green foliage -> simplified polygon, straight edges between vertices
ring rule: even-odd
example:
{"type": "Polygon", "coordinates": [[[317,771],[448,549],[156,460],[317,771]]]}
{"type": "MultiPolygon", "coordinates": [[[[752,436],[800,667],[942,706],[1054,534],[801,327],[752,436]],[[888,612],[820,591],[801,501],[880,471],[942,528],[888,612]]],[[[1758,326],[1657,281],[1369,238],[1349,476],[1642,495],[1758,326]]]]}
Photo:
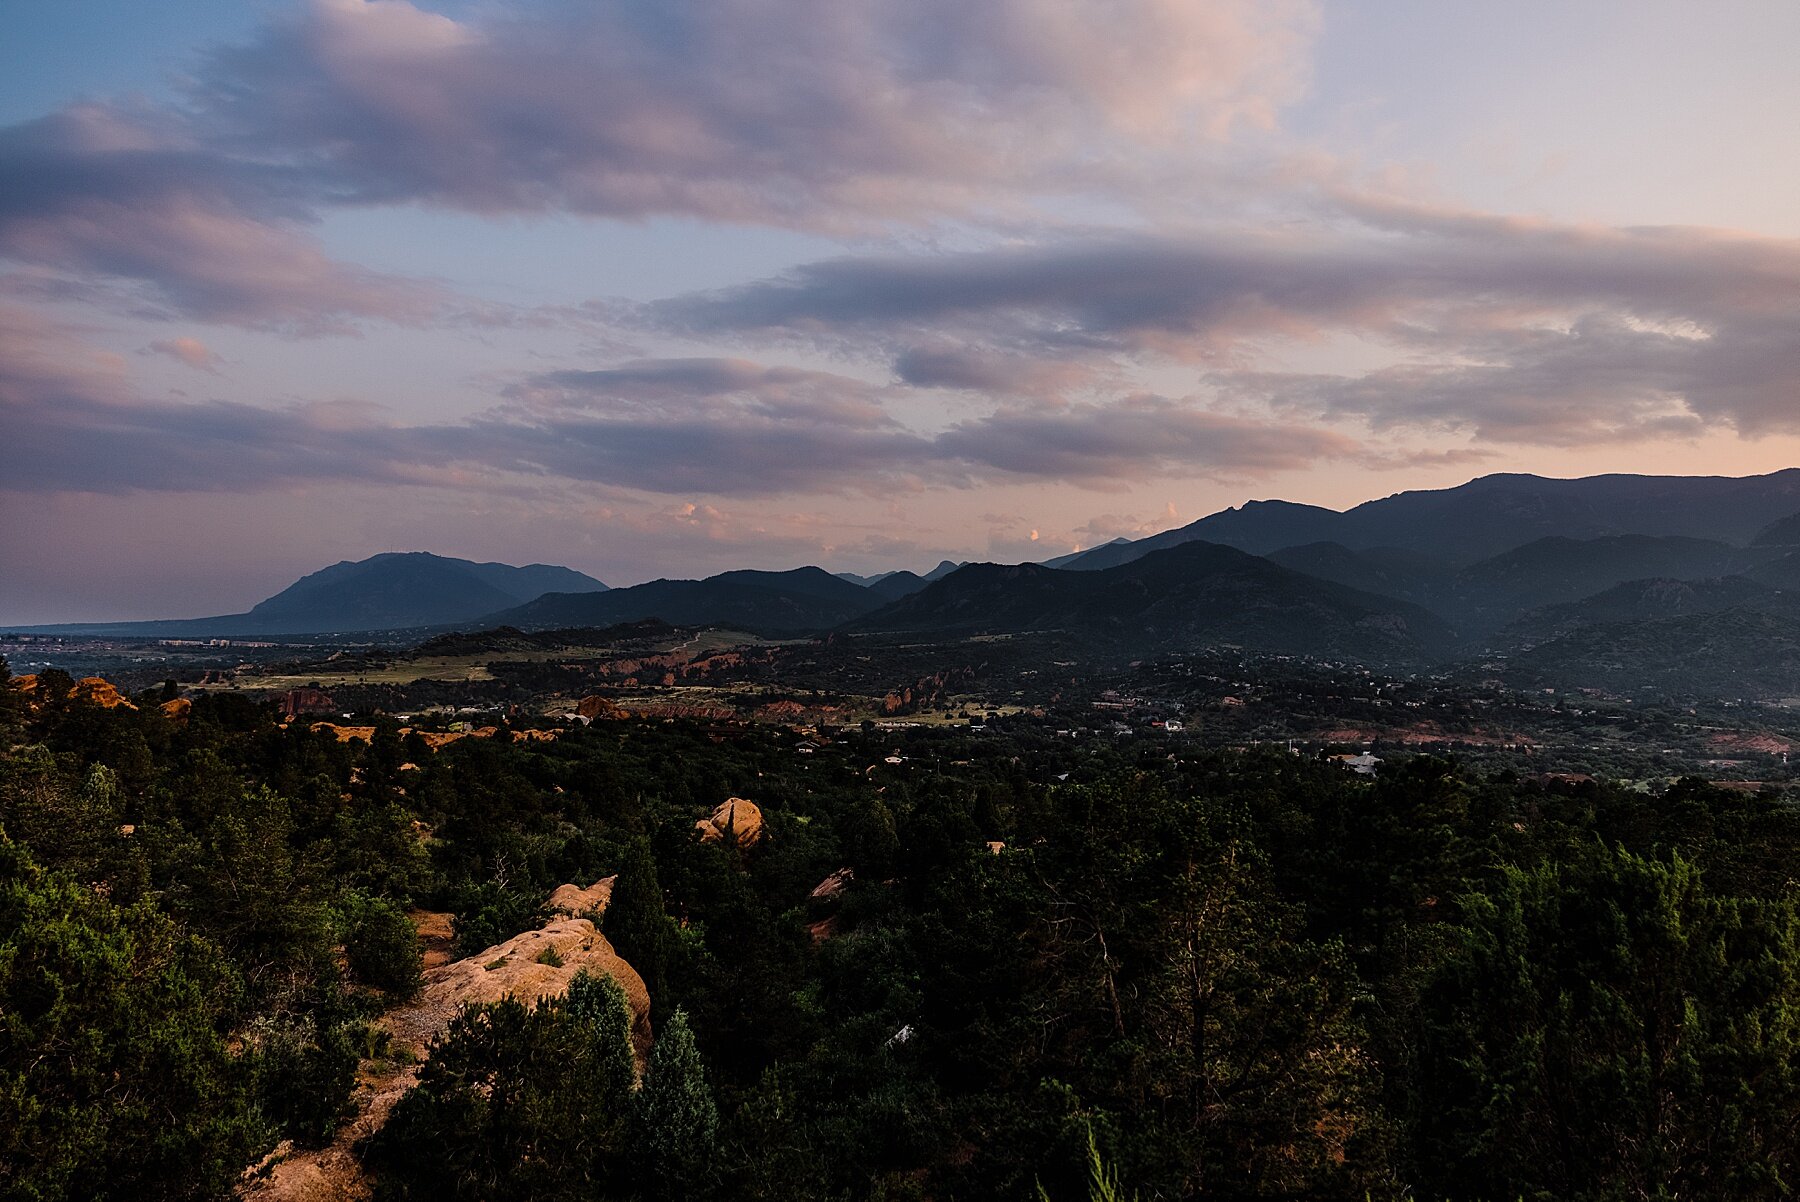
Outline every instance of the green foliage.
{"type": "Polygon", "coordinates": [[[1793,902],[1714,897],[1686,859],[1655,860],[1590,845],[1565,862],[1506,868],[1492,889],[1467,897],[1460,945],[1428,988],[1422,1107],[1417,1119],[1422,1177],[1452,1196],[1495,1191],[1535,1198],[1786,1197],[1800,1147],[1800,923],[1793,902]]]}
{"type": "MultiPolygon", "coordinates": [[[[1126,1191],[1121,1182],[1118,1172],[1107,1164],[1101,1153],[1093,1131],[1089,1127],[1087,1135],[1088,1202],[1136,1202],[1136,1195],[1126,1191]]],[[[1038,1189],[1039,1202],[1054,1202],[1040,1183],[1038,1189]]]]}
{"type": "Polygon", "coordinates": [[[383,991],[395,1000],[403,1001],[412,997],[420,988],[422,959],[416,930],[403,909],[391,900],[353,895],[347,899],[345,951],[350,971],[359,982],[383,991]]]}
{"type": "Polygon", "coordinates": [[[458,892],[453,900],[457,916],[455,925],[457,949],[460,955],[472,955],[503,942],[532,924],[538,913],[539,900],[524,892],[510,888],[504,883],[491,881],[468,887],[458,892]]]}
{"type": "Polygon", "coordinates": [[[219,1196],[270,1140],[252,1105],[249,1063],[230,1049],[229,1031],[238,1000],[237,982],[217,948],[181,932],[147,903],[118,908],[69,877],[40,868],[25,849],[0,837],[0,1196],[36,1199],[210,1198],[219,1196]]]}
{"type": "Polygon", "coordinates": [[[252,1024],[248,1040],[254,1052],[255,1088],[259,1110],[281,1133],[306,1147],[326,1144],[351,1112],[349,1101],[360,1057],[362,1026],[346,1017],[341,1006],[328,1002],[294,1015],[261,1017],[252,1024]]]}
{"type": "Polygon", "coordinates": [[[416,986],[419,958],[408,907],[452,911],[462,949],[473,954],[534,924],[551,887],[619,873],[604,930],[649,983],[661,1036],[635,1093],[631,1014],[613,981],[578,976],[564,999],[474,1010],[459,1018],[371,1153],[383,1193],[393,1198],[738,1196],[796,1202],[811,1198],[1105,1196],[1334,1199],[1467,1198],[1762,1197],[1795,1186],[1795,857],[1800,854],[1800,805],[1684,780],[1658,799],[1602,782],[1552,788],[1430,757],[1391,758],[1374,781],[1282,753],[1172,754],[1168,740],[1058,741],[1033,730],[835,732],[812,756],[795,756],[788,730],[606,722],[546,744],[403,744],[386,718],[372,745],[343,744],[236,696],[200,693],[184,725],[154,711],[62,704],[34,710],[0,749],[6,936],[0,944],[0,1197],[209,1196],[279,1136],[317,1144],[339,1128],[371,1013],[416,986]],[[693,838],[693,816],[732,792],[758,801],[769,837],[748,855],[693,838]],[[855,880],[836,897],[809,898],[813,886],[845,866],[855,880]],[[906,764],[868,773],[899,742],[906,764]]]}
{"type": "Polygon", "coordinates": [[[578,985],[568,996],[526,1007],[510,999],[484,1007],[467,1007],[433,1048],[416,1088],[403,1098],[371,1147],[371,1157],[383,1167],[387,1193],[398,1199],[483,1199],[517,1197],[553,1202],[590,1198],[616,1188],[623,1174],[621,1134],[631,1101],[627,1026],[619,1020],[624,1004],[616,986],[578,985]]]}
{"type": "Polygon", "coordinates": [[[648,840],[638,835],[627,840],[614,889],[604,919],[604,932],[617,951],[634,966],[645,981],[653,1001],[666,997],[668,973],[676,938],[670,918],[666,912],[656,863],[648,840]]]}
{"type": "Polygon", "coordinates": [[[713,1172],[718,1123],[716,1106],[684,1011],[676,1009],[661,1031],[650,1060],[641,1091],[636,1098],[633,1151],[647,1198],[658,1200],[697,1198],[709,1193],[716,1183],[713,1172]]]}

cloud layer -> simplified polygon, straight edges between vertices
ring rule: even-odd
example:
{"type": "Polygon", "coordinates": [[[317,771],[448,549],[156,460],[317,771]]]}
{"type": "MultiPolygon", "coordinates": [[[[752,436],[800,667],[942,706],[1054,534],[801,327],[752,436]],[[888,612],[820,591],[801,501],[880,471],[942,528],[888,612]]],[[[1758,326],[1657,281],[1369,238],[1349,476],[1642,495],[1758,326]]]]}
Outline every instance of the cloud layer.
{"type": "Polygon", "coordinates": [[[998,379],[1053,395],[1115,377],[1129,365],[1158,362],[1196,367],[1223,398],[1269,405],[1292,414],[1367,420],[1377,428],[1454,428],[1494,442],[1561,444],[1694,433],[1705,424],[1725,424],[1748,434],[1800,431],[1800,243],[1689,229],[1607,230],[1362,205],[1298,231],[1115,234],[956,254],[838,259],[801,267],[783,277],[650,305],[642,320],[689,336],[761,339],[886,355],[900,380],[1008,392],[998,379]],[[1392,363],[1360,374],[1294,374],[1265,366],[1276,350],[1349,336],[1383,348],[1392,363]]]}

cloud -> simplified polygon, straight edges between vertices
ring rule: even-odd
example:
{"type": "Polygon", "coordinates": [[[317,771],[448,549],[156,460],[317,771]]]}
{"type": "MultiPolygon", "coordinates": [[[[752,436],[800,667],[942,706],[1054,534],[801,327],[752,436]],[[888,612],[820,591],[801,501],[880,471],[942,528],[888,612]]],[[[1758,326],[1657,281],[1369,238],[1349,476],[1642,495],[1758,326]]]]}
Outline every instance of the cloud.
{"type": "Polygon", "coordinates": [[[853,355],[886,357],[903,381],[1060,396],[1087,371],[1105,379],[1151,363],[1195,365],[1225,397],[1276,406],[1289,414],[1365,419],[1378,428],[1454,428],[1493,442],[1553,444],[1685,435],[1723,424],[1748,435],[1800,429],[1800,243],[1696,229],[1612,229],[1508,221],[1484,216],[1365,205],[1293,230],[1112,234],[961,253],[841,258],[802,266],[780,277],[646,306],[642,321],[689,336],[806,343],[853,355]],[[1388,354],[1391,364],[1356,375],[1297,375],[1269,365],[1282,349],[1349,336],[1388,354]]]}
{"type": "Polygon", "coordinates": [[[1107,488],[1148,475],[1232,477],[1270,473],[1356,453],[1358,444],[1344,435],[1297,423],[1276,423],[1211,412],[1192,403],[1147,395],[1054,407],[1011,405],[931,431],[910,430],[888,414],[896,390],[839,375],[730,360],[676,360],[639,363],[603,371],[548,373],[512,389],[514,406],[470,428],[487,445],[486,460],[516,470],[609,482],[649,491],[750,495],[825,489],[915,487],[923,483],[962,485],[998,480],[1054,480],[1107,488]]]}
{"type": "Polygon", "coordinates": [[[832,373],[724,359],[643,360],[603,370],[542,373],[517,383],[498,407],[464,422],[406,425],[385,422],[372,408],[345,402],[271,407],[229,400],[156,401],[137,394],[118,357],[95,353],[71,332],[15,306],[0,309],[0,403],[9,436],[0,451],[0,474],[14,491],[251,491],[311,480],[453,485],[479,492],[575,487],[692,497],[761,497],[853,491],[880,494],[994,481],[1068,481],[1103,489],[1147,475],[1226,477],[1265,473],[1357,453],[1350,438],[1301,425],[1252,421],[1149,395],[1045,410],[1007,406],[930,431],[908,428],[887,411],[896,389],[832,373]]]}
{"type": "Polygon", "coordinates": [[[191,337],[181,337],[169,340],[154,341],[145,349],[149,352],[169,356],[195,369],[215,374],[222,361],[221,357],[199,340],[191,337]]]}
{"type": "Polygon", "coordinates": [[[633,219],[667,215],[838,231],[1030,210],[1042,196],[1115,191],[1151,158],[1187,164],[1245,128],[1266,128],[1303,89],[1305,53],[1318,21],[1310,0],[922,0],[898,6],[881,0],[545,0],[526,6],[488,6],[456,19],[401,0],[310,0],[274,18],[246,43],[211,50],[182,75],[177,103],[87,103],[0,130],[0,258],[53,274],[43,287],[85,288],[117,309],[309,334],[350,331],[362,323],[443,321],[457,306],[441,287],[331,260],[310,227],[344,206],[421,206],[481,214],[562,214],[633,219]]]}
{"type": "Polygon", "coordinates": [[[1267,127],[1304,86],[1304,57],[1318,17],[1302,0],[916,0],[669,0],[553,0],[457,20],[396,0],[314,0],[246,45],[216,52],[197,72],[193,106],[216,140],[254,157],[280,153],[354,203],[423,203],[485,213],[566,212],[634,219],[655,214],[839,228],[871,219],[915,219],[1011,205],[1028,189],[1064,189],[1159,146],[1185,155],[1242,127],[1267,127]]]}
{"type": "Polygon", "coordinates": [[[1280,423],[1237,417],[1157,396],[1135,395],[1107,403],[1073,405],[1061,408],[1010,408],[954,426],[935,439],[935,450],[949,462],[967,464],[972,471],[1120,487],[1148,476],[1221,477],[1241,478],[1308,466],[1322,460],[1354,455],[1359,444],[1343,434],[1299,423],[1280,423]]]}
{"type": "Polygon", "coordinates": [[[444,309],[450,297],[438,286],[396,278],[329,259],[306,230],[312,187],[292,171],[224,156],[196,145],[188,128],[158,113],[143,121],[98,106],[82,106],[0,132],[0,259],[80,280],[117,281],[110,293],[89,288],[88,297],[149,316],[172,316],[304,333],[343,331],[362,318],[421,323],[444,309]]]}

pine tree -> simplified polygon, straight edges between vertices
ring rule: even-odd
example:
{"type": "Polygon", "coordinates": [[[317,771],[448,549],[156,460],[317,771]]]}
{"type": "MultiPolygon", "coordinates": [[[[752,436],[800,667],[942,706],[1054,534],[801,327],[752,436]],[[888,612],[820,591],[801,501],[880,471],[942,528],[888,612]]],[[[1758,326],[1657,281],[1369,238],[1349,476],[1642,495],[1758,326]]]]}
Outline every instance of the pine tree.
{"type": "Polygon", "coordinates": [[[1800,1111],[1800,916],[1792,902],[1717,897],[1708,893],[1694,865],[1678,857],[1665,862],[1592,846],[1570,863],[1507,869],[1491,891],[1464,899],[1461,945],[1426,992],[1421,1078],[1425,1085],[1417,1126],[1419,1168],[1425,1184],[1445,1194],[1600,1199],[1664,1197],[1786,1197],[1800,1143],[1793,1116],[1800,1111]]]}
{"type": "Polygon", "coordinates": [[[594,1078],[593,1093],[597,1103],[592,1117],[599,1129],[602,1146],[618,1149],[626,1136],[636,1082],[636,1070],[631,1041],[632,1017],[621,987],[609,976],[592,976],[583,969],[570,983],[564,1006],[571,1015],[587,1022],[591,1047],[591,1072],[594,1078]]]}
{"type": "Polygon", "coordinates": [[[604,932],[619,954],[638,970],[652,999],[666,996],[668,967],[676,929],[666,913],[655,860],[648,840],[638,835],[629,841],[603,921],[604,932]]]}
{"type": "Polygon", "coordinates": [[[655,1199],[685,1199],[704,1195],[711,1185],[711,1160],[718,1129],[718,1117],[712,1093],[706,1082],[702,1062],[684,1011],[676,1009],[658,1037],[637,1102],[637,1137],[634,1141],[646,1198],[655,1199]]]}

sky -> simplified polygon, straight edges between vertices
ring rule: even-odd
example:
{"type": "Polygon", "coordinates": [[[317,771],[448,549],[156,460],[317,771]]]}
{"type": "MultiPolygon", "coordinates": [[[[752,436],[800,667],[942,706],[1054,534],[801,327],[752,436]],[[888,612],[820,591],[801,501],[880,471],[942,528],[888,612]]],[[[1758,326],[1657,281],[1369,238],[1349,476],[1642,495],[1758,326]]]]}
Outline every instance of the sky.
{"type": "Polygon", "coordinates": [[[614,585],[742,568],[927,569],[943,558],[1024,561],[1169,528],[1257,497],[1337,506],[1495,472],[1751,474],[1800,464],[1800,72],[1800,8],[1786,0],[1468,0],[907,0],[175,0],[0,0],[0,624],[187,616],[239,611],[318,566],[395,549],[576,567],[614,585]]]}

